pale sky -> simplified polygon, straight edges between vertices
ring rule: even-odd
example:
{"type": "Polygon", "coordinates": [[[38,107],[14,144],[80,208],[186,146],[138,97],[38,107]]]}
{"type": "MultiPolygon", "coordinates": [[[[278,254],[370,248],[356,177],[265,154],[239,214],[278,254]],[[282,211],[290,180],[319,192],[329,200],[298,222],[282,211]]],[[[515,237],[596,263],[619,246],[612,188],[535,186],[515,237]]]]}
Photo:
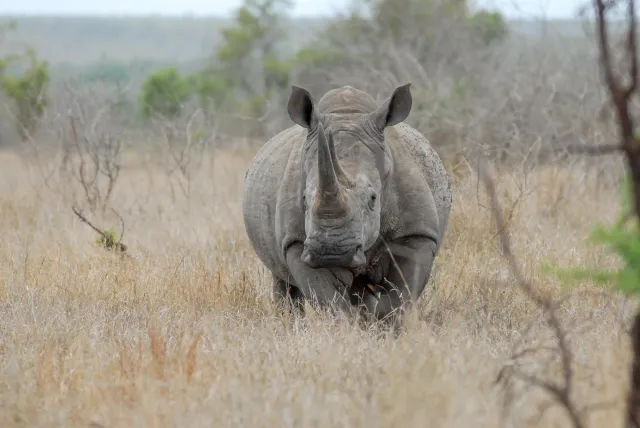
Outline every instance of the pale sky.
{"type": "MultiPolygon", "coordinates": [[[[197,16],[202,15],[228,15],[241,4],[241,0],[109,0],[105,1],[71,0],[0,0],[0,14],[94,14],[138,15],[145,14],[179,15],[188,14],[197,16]]],[[[569,18],[574,16],[578,7],[592,2],[588,0],[476,0],[478,5],[498,7],[509,17],[536,16],[545,16],[549,18],[569,18]]],[[[348,5],[350,0],[294,0],[296,6],[290,11],[293,16],[310,15],[329,15],[336,11],[344,10],[348,5]]]]}

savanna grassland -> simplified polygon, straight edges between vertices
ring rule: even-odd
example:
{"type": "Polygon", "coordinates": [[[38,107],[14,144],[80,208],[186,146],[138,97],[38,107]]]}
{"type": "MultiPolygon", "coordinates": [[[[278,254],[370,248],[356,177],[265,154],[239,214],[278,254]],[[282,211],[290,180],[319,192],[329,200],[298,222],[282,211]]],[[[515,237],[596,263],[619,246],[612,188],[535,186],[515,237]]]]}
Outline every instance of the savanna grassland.
{"type": "MultiPolygon", "coordinates": [[[[127,227],[124,236],[130,257],[122,259],[94,245],[96,234],[75,216],[68,205],[39,186],[34,173],[12,154],[2,154],[0,204],[1,371],[0,418],[2,426],[236,426],[501,426],[502,391],[493,384],[500,368],[507,363],[516,340],[539,344],[549,335],[539,312],[520,292],[501,259],[485,196],[472,174],[456,182],[451,224],[434,276],[405,334],[395,340],[351,327],[310,311],[306,320],[294,322],[276,314],[270,305],[270,278],[251,250],[242,225],[240,203],[243,174],[254,152],[246,148],[216,152],[193,181],[190,209],[172,198],[166,178],[148,162],[138,161],[124,171],[113,196],[127,227]]],[[[498,185],[502,203],[508,208],[516,253],[536,287],[553,296],[564,291],[559,281],[538,271],[540,263],[596,263],[603,267],[614,267],[617,260],[585,242],[595,221],[613,222],[619,205],[616,192],[596,190],[596,178],[564,167],[546,167],[524,176],[502,171],[498,185]]],[[[593,426],[615,425],[622,416],[628,356],[619,300],[593,293],[594,288],[584,283],[583,291],[565,302],[561,311],[577,359],[575,394],[580,402],[608,401],[615,403],[592,414],[593,426]]],[[[564,420],[563,412],[550,410],[544,418],[525,423],[522,418],[535,417],[548,398],[531,392],[515,402],[513,419],[507,418],[505,426],[552,426],[564,420]]],[[[106,215],[101,223],[119,228],[119,220],[106,215]]],[[[556,368],[541,367],[541,374],[554,378],[556,368]]]]}
{"type": "MultiPolygon", "coordinates": [[[[519,267],[541,297],[561,300],[556,311],[570,351],[572,372],[568,396],[584,414],[586,427],[620,426],[623,422],[631,356],[628,332],[633,303],[587,280],[570,283],[553,274],[550,266],[586,266],[604,270],[619,268],[620,258],[589,240],[595,224],[613,224],[620,215],[623,171],[620,154],[594,158],[561,154],[566,144],[599,145],[616,141],[616,123],[597,69],[595,41],[576,34],[582,23],[569,23],[562,35],[547,27],[534,36],[513,35],[500,44],[477,47],[477,35],[447,24],[426,25],[409,14],[395,24],[409,31],[394,41],[383,31],[352,41],[335,29],[331,47],[348,53],[349,61],[296,68],[287,79],[261,78],[278,82],[264,111],[236,112],[225,106],[207,112],[191,103],[182,116],[140,119],[133,113],[138,94],[129,93],[132,109],[116,111],[108,82],[66,80],[63,71],[50,86],[52,99],[37,131],[20,141],[5,137],[0,159],[0,427],[208,427],[212,426],[531,427],[569,426],[566,411],[533,383],[566,381],[554,335],[541,308],[527,297],[504,260],[487,192],[478,175],[479,152],[488,157],[519,267]],[[261,143],[291,124],[285,109],[291,83],[309,87],[317,101],[325,88],[351,84],[382,101],[396,85],[412,81],[413,109],[407,121],[426,135],[444,159],[453,183],[453,205],[448,230],[429,285],[398,338],[372,328],[364,329],[308,309],[304,320],[281,315],[271,306],[271,277],[253,252],[244,229],[241,206],[244,174],[261,143]],[[75,206],[102,231],[113,231],[127,247],[124,255],[104,249],[96,232],[72,212],[75,206]],[[516,380],[505,367],[529,374],[526,382],[516,380]],[[415,37],[432,29],[424,43],[415,37]],[[357,43],[362,56],[348,51],[357,43]]],[[[79,20],[56,40],[55,18],[46,27],[24,18],[31,43],[55,64],[94,62],[100,49],[121,60],[146,60],[142,53],[154,46],[153,61],[191,60],[202,53],[192,38],[205,38],[207,24],[112,22],[102,27],[79,20]],[[110,43],[83,39],[78,51],[60,47],[78,28],[110,43]],[[112,40],[111,34],[129,32],[138,43],[112,40]],[[155,39],[172,41],[164,54],[155,39]]],[[[248,67],[235,67],[231,74],[253,73],[248,67]]]]}

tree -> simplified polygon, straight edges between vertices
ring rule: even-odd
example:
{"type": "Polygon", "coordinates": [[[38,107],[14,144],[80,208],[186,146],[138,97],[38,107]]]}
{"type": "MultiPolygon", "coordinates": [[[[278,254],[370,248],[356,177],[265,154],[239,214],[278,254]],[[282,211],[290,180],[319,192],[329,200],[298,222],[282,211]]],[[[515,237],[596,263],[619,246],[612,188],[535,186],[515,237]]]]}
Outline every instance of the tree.
{"type": "MultiPolygon", "coordinates": [[[[23,55],[17,54],[8,55],[0,59],[0,91],[8,98],[12,105],[12,120],[20,137],[24,141],[35,131],[48,103],[47,91],[50,80],[49,66],[47,62],[38,60],[36,53],[32,48],[28,47],[23,55]],[[9,73],[10,66],[15,66],[23,60],[28,60],[28,66],[20,73],[9,73]]],[[[16,26],[15,21],[9,21],[0,25],[0,43],[6,32],[15,30],[16,26]]]]}
{"type": "Polygon", "coordinates": [[[212,111],[218,105],[224,101],[228,93],[229,82],[222,76],[213,69],[207,68],[199,72],[194,73],[187,78],[192,94],[197,97],[198,105],[206,111],[212,111]]]}
{"type": "MultiPolygon", "coordinates": [[[[594,156],[619,153],[625,155],[627,179],[622,195],[622,207],[617,221],[611,226],[596,225],[591,236],[593,242],[606,246],[620,257],[622,266],[614,270],[604,271],[598,266],[587,268],[553,268],[564,279],[583,281],[590,280],[601,285],[606,285],[630,297],[637,297],[640,293],[640,138],[631,104],[638,94],[640,65],[638,48],[636,4],[634,0],[594,0],[593,5],[596,16],[596,37],[601,77],[606,88],[618,129],[618,141],[609,144],[568,146],[570,152],[594,156]],[[606,16],[616,8],[625,5],[625,24],[617,22],[617,28],[623,27],[622,43],[611,41],[610,19],[606,16]],[[623,57],[625,67],[621,67],[616,58],[623,57]],[[618,53],[613,50],[615,45],[622,47],[618,53]]],[[[564,340],[565,335],[555,314],[557,304],[539,298],[536,303],[548,316],[550,325],[554,325],[564,367],[564,385],[544,382],[530,376],[525,379],[532,385],[547,391],[564,407],[571,419],[571,426],[578,428],[585,426],[584,419],[586,407],[579,409],[570,397],[572,374],[570,366],[571,353],[564,340]]],[[[636,309],[631,328],[628,332],[631,346],[632,358],[626,395],[626,412],[624,427],[640,427],[640,309],[636,309]]],[[[494,218],[498,227],[503,251],[521,287],[535,300],[535,293],[529,293],[532,289],[521,273],[511,251],[504,221],[493,187],[493,182],[485,172],[484,177],[485,185],[491,196],[494,218]]]]}
{"type": "Polygon", "coordinates": [[[83,73],[83,78],[87,83],[91,83],[101,81],[105,81],[111,83],[126,83],[130,81],[130,72],[127,65],[117,61],[104,58],[89,66],[83,73]]]}
{"type": "Polygon", "coordinates": [[[479,51],[505,38],[509,31],[501,13],[484,10],[471,11],[467,0],[360,0],[356,5],[360,7],[331,22],[298,55],[298,64],[302,74],[313,74],[309,81],[317,80],[317,73],[330,68],[333,74],[352,75],[355,69],[373,67],[379,71],[383,63],[389,64],[392,73],[397,74],[399,52],[408,54],[419,64],[426,68],[431,65],[438,67],[448,66],[459,58],[463,52],[479,51]]]}
{"type": "Polygon", "coordinates": [[[144,82],[140,96],[140,101],[142,113],[145,118],[149,118],[154,114],[160,114],[167,117],[175,117],[180,113],[183,105],[187,100],[191,92],[189,82],[179,72],[176,67],[167,67],[150,75],[144,82]]]}
{"type": "MultiPolygon", "coordinates": [[[[11,20],[4,22],[0,24],[0,43],[2,43],[6,33],[15,29],[17,25],[15,21],[11,20]]],[[[6,58],[0,58],[0,76],[4,75],[9,62],[14,56],[10,56],[6,58]]]]}
{"type": "Polygon", "coordinates": [[[236,92],[239,97],[247,101],[246,105],[252,113],[259,113],[264,106],[264,101],[276,91],[286,89],[289,83],[290,67],[290,61],[284,58],[282,46],[285,36],[281,21],[284,14],[284,10],[292,5],[291,0],[245,0],[243,6],[238,9],[235,15],[235,24],[222,30],[223,41],[217,52],[217,59],[221,72],[236,92]]]}
{"type": "Polygon", "coordinates": [[[501,39],[507,34],[507,27],[500,13],[481,9],[476,12],[472,12],[466,0],[380,0],[370,4],[373,19],[371,23],[377,31],[399,44],[404,43],[414,44],[420,39],[435,39],[447,25],[451,31],[467,33],[473,38],[480,37],[483,44],[489,44],[501,39]]]}
{"type": "Polygon", "coordinates": [[[484,44],[488,45],[497,40],[502,40],[507,35],[508,31],[507,25],[502,15],[498,12],[491,12],[482,10],[469,17],[468,21],[471,25],[472,31],[480,37],[484,44]]]}
{"type": "MultiPolygon", "coordinates": [[[[45,61],[39,61],[34,50],[28,47],[26,55],[31,65],[20,75],[14,76],[6,74],[1,77],[0,82],[0,86],[7,97],[13,102],[14,108],[14,123],[21,138],[24,142],[35,131],[48,103],[47,89],[50,82],[49,63],[45,61]]],[[[2,65],[6,66],[7,62],[2,65]]]]}

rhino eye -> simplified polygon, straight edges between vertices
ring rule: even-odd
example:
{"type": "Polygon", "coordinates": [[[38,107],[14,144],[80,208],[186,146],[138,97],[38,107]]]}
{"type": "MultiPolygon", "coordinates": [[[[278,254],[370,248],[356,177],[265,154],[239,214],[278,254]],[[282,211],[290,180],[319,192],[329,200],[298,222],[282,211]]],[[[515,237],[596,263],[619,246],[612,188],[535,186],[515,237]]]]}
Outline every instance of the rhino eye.
{"type": "Polygon", "coordinates": [[[372,210],[374,210],[377,198],[377,195],[374,193],[372,193],[370,197],[369,204],[369,208],[372,210]]]}

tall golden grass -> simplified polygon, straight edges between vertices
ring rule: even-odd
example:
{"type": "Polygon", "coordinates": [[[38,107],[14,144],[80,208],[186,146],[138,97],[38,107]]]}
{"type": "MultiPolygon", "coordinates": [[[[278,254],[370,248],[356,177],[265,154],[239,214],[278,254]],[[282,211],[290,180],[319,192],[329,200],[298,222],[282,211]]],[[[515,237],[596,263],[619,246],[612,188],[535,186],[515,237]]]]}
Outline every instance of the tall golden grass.
{"type": "MultiPolygon", "coordinates": [[[[558,426],[566,420],[562,409],[551,408],[539,417],[550,398],[534,390],[519,394],[504,413],[503,392],[494,382],[500,368],[508,362],[516,340],[543,345],[549,334],[538,309],[521,294],[501,257],[486,195],[474,174],[457,175],[451,221],[434,276],[423,295],[416,315],[407,321],[407,331],[398,338],[376,335],[311,312],[305,319],[296,321],[278,316],[270,306],[271,278],[253,253],[245,235],[240,207],[244,174],[254,152],[226,150],[215,153],[194,178],[189,205],[181,194],[172,196],[170,184],[160,169],[142,161],[123,170],[111,204],[124,219],[129,258],[122,260],[95,245],[96,234],[74,215],[62,184],[49,191],[42,183],[35,167],[29,167],[11,152],[0,156],[0,426],[130,427],[295,426],[437,427],[558,426]]],[[[499,171],[498,188],[512,234],[517,257],[536,286],[553,296],[568,292],[560,281],[539,269],[545,263],[617,267],[617,258],[586,241],[595,222],[612,222],[618,213],[618,189],[598,189],[595,174],[551,165],[526,174],[499,171]]],[[[623,415],[629,353],[624,327],[627,317],[621,301],[584,282],[560,310],[576,360],[575,399],[585,405],[606,402],[591,413],[589,426],[620,426],[623,415]]],[[[119,219],[113,215],[90,217],[99,225],[119,232],[119,219]]],[[[557,366],[532,368],[547,376],[558,376],[557,366]]]]}

